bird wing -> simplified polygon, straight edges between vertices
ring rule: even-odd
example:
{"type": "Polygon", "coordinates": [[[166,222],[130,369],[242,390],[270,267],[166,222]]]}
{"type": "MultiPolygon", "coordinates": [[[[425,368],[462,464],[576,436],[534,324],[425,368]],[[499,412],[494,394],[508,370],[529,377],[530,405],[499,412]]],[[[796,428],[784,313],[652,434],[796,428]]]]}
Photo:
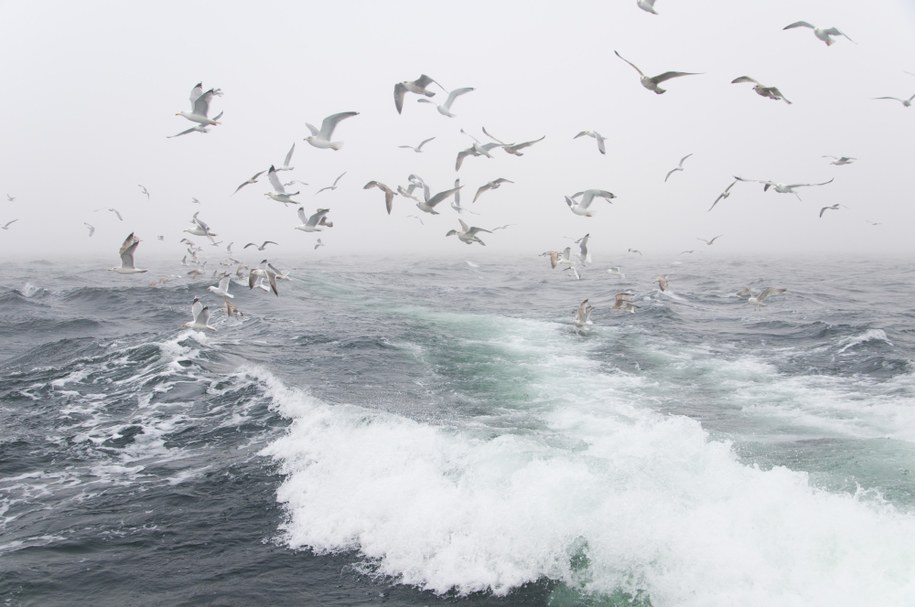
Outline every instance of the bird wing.
{"type": "Polygon", "coordinates": [[[694,154],[692,153],[690,153],[680,159],[679,164],[678,166],[682,168],[683,164],[685,161],[686,160],[694,154]]]}
{"type": "Polygon", "coordinates": [[[757,301],[762,301],[769,296],[780,294],[785,292],[787,290],[784,288],[777,288],[767,287],[762,290],[756,297],[757,301]]]}
{"type": "Polygon", "coordinates": [[[605,143],[605,138],[596,132],[594,135],[597,141],[597,145],[600,153],[602,154],[606,154],[605,143]]]}
{"type": "Polygon", "coordinates": [[[650,79],[656,83],[660,83],[673,78],[678,77],[689,75],[700,75],[697,73],[690,73],[673,71],[669,71],[658,75],[650,79]]]}
{"type": "Polygon", "coordinates": [[[464,94],[469,93],[475,89],[471,87],[462,88],[456,89],[450,92],[444,104],[443,104],[446,109],[450,109],[451,106],[457,97],[464,94]]]}
{"type": "Polygon", "coordinates": [[[198,97],[193,103],[193,113],[205,117],[208,115],[210,102],[214,94],[214,90],[210,89],[198,97]]]}
{"type": "Polygon", "coordinates": [[[131,233],[124,242],[119,250],[119,254],[122,262],[122,266],[128,268],[134,268],[134,252],[141,241],[131,233]]]}
{"type": "Polygon", "coordinates": [[[789,189],[800,187],[809,187],[825,185],[830,183],[835,180],[832,177],[830,180],[823,182],[819,183],[805,184],[791,184],[786,187],[789,189]]]}
{"type": "Polygon", "coordinates": [[[422,75],[413,82],[413,83],[422,88],[424,88],[433,83],[441,85],[433,79],[425,74],[421,74],[422,75]]]}
{"type": "Polygon", "coordinates": [[[282,166],[286,167],[290,166],[291,159],[293,155],[295,148],[295,143],[293,143],[284,160],[284,165],[282,166]]]}
{"type": "Polygon", "coordinates": [[[759,84],[759,82],[752,78],[747,76],[741,76],[732,80],[731,83],[741,83],[748,82],[756,84],[759,84]]]}
{"type": "Polygon", "coordinates": [[[406,91],[406,87],[400,83],[396,83],[394,89],[394,95],[395,105],[398,115],[402,113],[403,102],[406,91]]]}
{"type": "Polygon", "coordinates": [[[320,135],[324,138],[329,140],[331,137],[335,128],[340,121],[347,118],[358,115],[358,112],[351,111],[349,112],[341,112],[327,117],[323,120],[320,132],[320,135]]]}
{"type": "Polygon", "coordinates": [[[440,203],[462,188],[463,186],[452,188],[438,193],[430,199],[425,202],[428,206],[433,207],[440,203]]]}
{"type": "Polygon", "coordinates": [[[435,139],[435,137],[431,137],[422,141],[415,149],[416,151],[420,151],[424,145],[431,141],[435,139]]]}
{"type": "Polygon", "coordinates": [[[316,226],[326,215],[329,211],[329,209],[318,209],[315,213],[308,218],[307,224],[311,226],[316,226]]]}
{"type": "Polygon", "coordinates": [[[335,188],[339,182],[342,177],[346,174],[346,171],[345,171],[339,175],[335,180],[333,183],[333,187],[335,188]]]}
{"type": "Polygon", "coordinates": [[[117,216],[120,221],[123,221],[123,219],[119,211],[113,208],[111,208],[107,209],[112,212],[117,216]]]}
{"type": "Polygon", "coordinates": [[[202,82],[198,82],[192,89],[190,93],[189,99],[191,104],[192,112],[194,109],[194,105],[197,99],[202,95],[203,91],[202,86],[202,82]]]}
{"type": "Polygon", "coordinates": [[[484,192],[492,188],[492,187],[491,183],[487,183],[480,187],[477,191],[471,203],[475,203],[479,196],[484,192]]]}
{"type": "Polygon", "coordinates": [[[815,29],[815,26],[805,21],[798,21],[784,27],[783,30],[793,29],[799,27],[806,27],[811,29],[815,29]]]}
{"type": "Polygon", "coordinates": [[[620,55],[615,49],[614,52],[618,58],[619,57],[622,60],[628,64],[639,73],[640,76],[644,76],[643,72],[634,64],[620,55]]]}
{"type": "Polygon", "coordinates": [[[275,192],[279,194],[286,194],[285,190],[276,173],[275,167],[271,165],[268,171],[268,178],[275,192]]]}
{"type": "Polygon", "coordinates": [[[665,184],[668,180],[669,176],[675,172],[681,171],[684,169],[680,168],[674,168],[669,171],[666,175],[664,180],[665,184]]]}

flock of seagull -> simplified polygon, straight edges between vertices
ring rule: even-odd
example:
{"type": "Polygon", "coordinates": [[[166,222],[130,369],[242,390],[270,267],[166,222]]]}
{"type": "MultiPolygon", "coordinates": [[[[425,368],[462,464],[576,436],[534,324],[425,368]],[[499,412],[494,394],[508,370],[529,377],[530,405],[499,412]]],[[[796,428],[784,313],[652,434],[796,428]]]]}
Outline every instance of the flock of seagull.
{"type": "MultiPolygon", "coordinates": [[[[511,227],[507,225],[489,229],[468,224],[461,215],[467,210],[460,203],[463,186],[459,177],[450,188],[434,190],[421,176],[410,174],[406,183],[392,187],[379,180],[369,180],[363,190],[377,189],[383,194],[386,213],[390,215],[397,197],[412,200],[421,214],[438,215],[446,200],[457,214],[458,227],[447,231],[446,237],[454,236],[465,245],[486,245],[480,236],[511,227]]],[[[295,186],[308,184],[299,180],[281,181],[279,173],[295,170],[292,162],[296,146],[293,142],[281,165],[271,164],[240,183],[232,195],[256,183],[265,173],[271,189],[263,195],[286,206],[295,206],[300,223],[293,228],[306,232],[320,232],[335,226],[329,217],[330,209],[323,207],[309,213],[297,198],[302,192],[295,186]]],[[[212,273],[217,285],[208,287],[208,292],[222,298],[227,317],[241,316],[229,291],[231,283],[237,282],[278,295],[277,281],[289,277],[264,259],[255,267],[250,267],[231,257],[233,243],[229,243],[223,269],[212,273]]],[[[476,91],[470,86],[448,90],[429,75],[421,74],[417,79],[397,82],[392,89],[396,113],[403,114],[408,96],[417,96],[417,103],[430,104],[444,117],[455,118],[455,106],[462,97],[476,91]],[[440,103],[433,99],[442,94],[446,98],[440,103]]],[[[167,137],[171,139],[208,131],[221,124],[222,112],[210,117],[211,106],[215,98],[224,96],[220,88],[204,88],[202,81],[193,87],[189,97],[190,109],[175,114],[192,123],[190,127],[167,137]]],[[[529,147],[543,141],[545,136],[519,142],[509,142],[496,138],[483,126],[484,142],[461,129],[470,140],[468,146],[456,153],[454,169],[457,173],[470,157],[491,157],[498,152],[521,157],[529,147]]],[[[334,135],[343,121],[360,115],[355,111],[343,111],[324,117],[319,128],[306,122],[309,133],[303,140],[319,150],[340,150],[345,143],[334,135]]],[[[576,278],[580,277],[579,270],[591,262],[588,246],[590,233],[577,240],[579,255],[572,255],[571,247],[543,252],[553,269],[560,267],[576,278]]],[[[572,214],[592,218],[599,205],[613,204],[616,194],[592,187],[564,197],[572,214]]],[[[709,211],[731,195],[731,190],[740,182],[762,184],[763,190],[800,197],[797,189],[825,186],[834,180],[811,183],[787,183],[734,176],[732,181],[715,199],[709,211]]],[[[695,72],[667,71],[651,76],[614,49],[615,56],[636,71],[644,88],[658,95],[664,94],[670,80],[700,74],[695,72]]],[[[135,255],[140,239],[131,231],[119,249],[121,264],[109,269],[122,275],[148,272],[135,266],[135,255]]],[[[821,28],[803,20],[784,26],[784,30],[807,28],[829,47],[840,37],[855,42],[835,27],[821,28]]],[[[182,264],[191,266],[188,276],[204,275],[206,262],[198,257],[203,247],[186,237],[180,241],[188,247],[182,264]]],[[[792,104],[777,87],[763,84],[744,74],[732,80],[733,84],[750,83],[761,97],[792,104]]],[[[200,216],[200,211],[193,213],[189,228],[182,230],[190,236],[207,238],[213,246],[218,246],[217,234],[200,216]]],[[[192,306],[192,318],[184,327],[211,331],[209,307],[195,297],[192,306]]],[[[735,293],[751,304],[761,307],[769,296],[785,293],[785,289],[768,287],[755,293],[746,288],[735,293]]],[[[639,308],[630,290],[615,294],[612,309],[632,313],[639,308]]],[[[575,326],[581,330],[591,325],[592,304],[586,299],[580,303],[574,318],[575,326]]],[[[475,203],[484,195],[514,181],[500,177],[478,186],[471,201],[475,203]]],[[[606,154],[606,138],[595,130],[582,130],[570,139],[593,138],[599,154],[606,154]]],[[[688,153],[664,177],[665,184],[675,173],[685,171],[685,164],[694,154],[688,153]]],[[[437,138],[433,135],[416,144],[399,146],[422,154],[425,146],[437,138]]],[[[317,189],[316,194],[336,190],[346,175],[345,170],[329,185],[317,189]]],[[[837,167],[855,162],[853,156],[825,156],[837,167]]],[[[656,15],[655,0],[637,0],[638,8],[656,15]]],[[[243,249],[254,248],[261,253],[276,241],[265,240],[260,243],[248,242],[243,249]]],[[[668,275],[660,275],[656,278],[660,293],[668,289],[668,275]]],[[[907,108],[915,98],[878,97],[874,99],[895,100],[907,108]]],[[[841,203],[821,207],[819,215],[842,208],[841,203]]],[[[711,247],[723,234],[699,240],[711,247]]],[[[607,271],[619,277],[625,276],[617,265],[607,271]]],[[[140,194],[150,199],[151,193],[140,183],[140,194]]],[[[107,210],[123,221],[118,209],[108,208],[95,211],[107,210]]],[[[89,238],[95,233],[95,227],[86,222],[89,238]]],[[[13,219],[0,228],[7,231],[17,220],[13,219]]],[[[422,215],[409,215],[422,223],[422,215]]],[[[314,249],[324,246],[319,238],[314,249]]],[[[15,196],[6,194],[11,203],[15,196]]]]}

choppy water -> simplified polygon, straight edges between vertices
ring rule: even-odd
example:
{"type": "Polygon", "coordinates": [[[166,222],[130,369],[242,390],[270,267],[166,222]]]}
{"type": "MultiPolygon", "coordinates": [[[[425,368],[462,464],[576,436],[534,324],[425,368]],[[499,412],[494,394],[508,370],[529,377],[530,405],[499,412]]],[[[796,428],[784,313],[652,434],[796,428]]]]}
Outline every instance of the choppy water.
{"type": "Polygon", "coordinates": [[[293,271],[278,297],[234,285],[241,321],[214,312],[215,334],[182,329],[194,295],[219,308],[205,281],[148,285],[163,272],[131,277],[45,262],[3,268],[0,291],[0,596],[10,605],[461,605],[842,606],[915,604],[915,271],[899,261],[685,261],[681,266],[645,259],[629,259],[624,280],[595,265],[576,282],[538,258],[469,265],[461,261],[332,262],[293,271]],[[789,288],[759,310],[733,295],[746,284],[789,288]],[[594,324],[586,334],[576,332],[571,317],[585,296],[595,305],[594,324]],[[613,294],[628,286],[637,292],[637,314],[612,312],[613,294]],[[670,291],[658,293],[653,276],[670,270],[670,291]]]}

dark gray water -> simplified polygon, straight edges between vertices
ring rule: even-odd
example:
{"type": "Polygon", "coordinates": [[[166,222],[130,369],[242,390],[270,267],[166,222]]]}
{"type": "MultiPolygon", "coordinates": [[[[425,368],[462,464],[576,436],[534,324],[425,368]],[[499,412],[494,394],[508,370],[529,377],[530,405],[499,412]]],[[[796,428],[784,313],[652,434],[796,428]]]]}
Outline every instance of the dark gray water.
{"type": "Polygon", "coordinates": [[[671,605],[901,605],[915,603],[915,382],[913,378],[915,276],[909,264],[895,261],[736,261],[691,259],[681,265],[633,258],[622,280],[598,266],[585,268],[578,282],[538,258],[472,267],[461,260],[340,262],[293,270],[277,296],[232,284],[243,319],[227,319],[204,281],[149,284],[169,272],[125,276],[45,262],[5,268],[0,275],[0,337],[4,346],[0,391],[0,595],[9,605],[671,605]],[[184,329],[195,294],[213,308],[213,334],[184,329]],[[788,288],[758,309],[734,295],[744,285],[788,288]],[[640,310],[628,315],[611,310],[614,293],[631,287],[640,310]],[[571,321],[581,299],[594,303],[593,326],[579,333],[571,321]],[[653,276],[670,271],[670,291],[658,292],[653,276]]]}

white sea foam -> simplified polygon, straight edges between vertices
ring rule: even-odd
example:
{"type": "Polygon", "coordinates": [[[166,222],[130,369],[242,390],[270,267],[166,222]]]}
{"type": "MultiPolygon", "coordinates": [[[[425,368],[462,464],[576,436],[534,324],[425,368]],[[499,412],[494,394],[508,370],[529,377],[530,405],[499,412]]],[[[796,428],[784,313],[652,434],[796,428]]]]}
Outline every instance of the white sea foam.
{"type": "Polygon", "coordinates": [[[888,338],[884,330],[880,329],[869,329],[859,335],[849,337],[841,341],[842,347],[837,352],[842,353],[858,345],[871,341],[881,341],[891,346],[893,345],[891,341],[888,338]]]}

